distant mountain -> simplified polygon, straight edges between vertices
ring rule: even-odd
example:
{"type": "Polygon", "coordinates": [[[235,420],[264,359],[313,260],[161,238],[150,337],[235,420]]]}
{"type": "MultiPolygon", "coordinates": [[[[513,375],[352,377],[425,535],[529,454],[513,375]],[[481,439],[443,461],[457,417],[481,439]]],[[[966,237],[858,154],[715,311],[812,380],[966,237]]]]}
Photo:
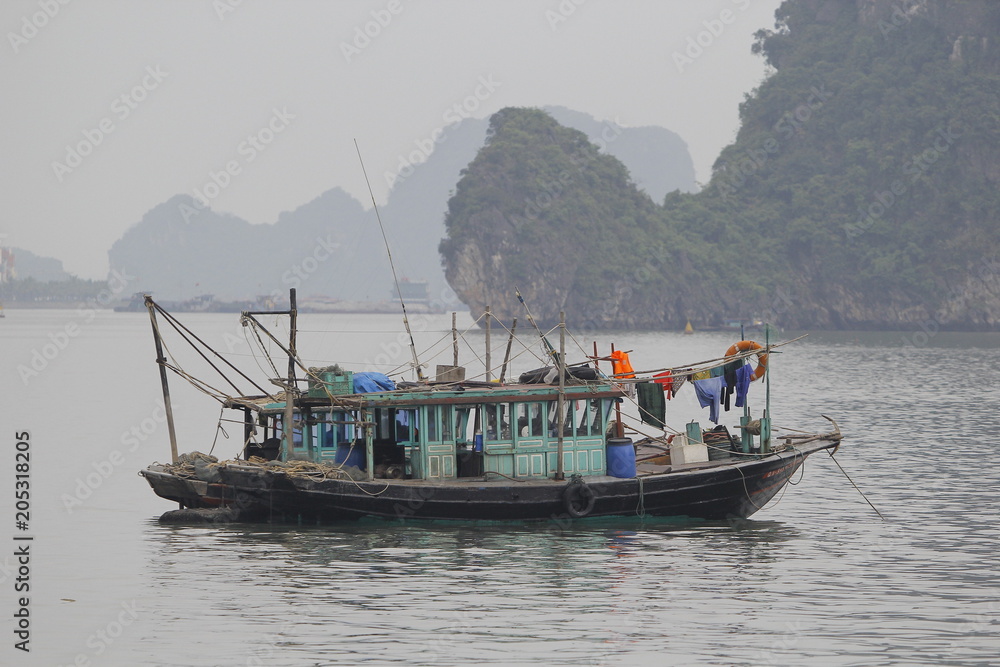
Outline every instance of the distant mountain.
{"type": "MultiPolygon", "coordinates": [[[[397,175],[386,206],[381,210],[388,237],[394,248],[404,248],[406,252],[394,251],[394,259],[401,274],[416,279],[428,280],[432,299],[442,299],[447,303],[453,303],[454,297],[445,279],[438,248],[440,242],[445,236],[445,219],[447,203],[464,171],[485,143],[489,121],[469,118],[447,127],[426,161],[397,175]]],[[[564,125],[582,132],[604,153],[615,157],[627,167],[634,183],[656,201],[661,202],[667,193],[672,191],[693,192],[697,190],[693,163],[686,144],[677,134],[660,127],[627,128],[608,121],[599,121],[586,114],[561,107],[545,107],[546,111],[564,125]]]]}
{"type": "Polygon", "coordinates": [[[168,299],[186,299],[209,292],[221,300],[244,299],[296,287],[302,295],[329,295],[347,299],[383,299],[389,296],[389,282],[371,279],[384,263],[384,250],[361,205],[338,187],[291,212],[282,213],[274,224],[253,225],[240,218],[203,208],[190,196],[178,195],[148,212],[114,244],[109,252],[110,268],[134,279],[128,291],[149,291],[168,299]]]}
{"type": "Polygon", "coordinates": [[[623,127],[611,121],[598,121],[587,114],[556,106],[543,107],[560,125],[581,131],[603,152],[616,158],[626,166],[635,185],[657,202],[662,203],[667,193],[677,190],[687,193],[696,192],[699,188],[695,180],[695,169],[687,145],[679,135],[665,128],[653,126],[637,127],[623,127]]]}
{"type": "Polygon", "coordinates": [[[54,258],[40,256],[27,250],[19,248],[9,248],[10,252],[13,256],[13,266],[14,276],[21,280],[31,278],[40,282],[55,282],[71,280],[73,276],[64,270],[62,261],[54,258]]]}
{"type": "MultiPolygon", "coordinates": [[[[322,295],[353,301],[378,301],[392,297],[392,276],[375,215],[337,187],[295,210],[281,214],[274,224],[253,225],[239,218],[199,207],[191,197],[182,194],[152,209],[109,250],[110,269],[134,276],[134,291],[147,290],[169,299],[185,299],[210,292],[220,299],[244,299],[296,287],[303,296],[322,295]]],[[[380,210],[399,278],[428,281],[431,298],[450,308],[458,305],[445,280],[438,247],[445,234],[444,220],[448,201],[462,173],[485,142],[488,121],[469,118],[444,128],[425,160],[385,175],[392,184],[388,202],[380,210]]],[[[550,111],[583,132],[608,154],[616,156],[630,169],[634,182],[657,200],[674,189],[689,192],[696,189],[693,165],[685,143],[674,133],[657,127],[627,128],[558,106],[550,111]]]]}

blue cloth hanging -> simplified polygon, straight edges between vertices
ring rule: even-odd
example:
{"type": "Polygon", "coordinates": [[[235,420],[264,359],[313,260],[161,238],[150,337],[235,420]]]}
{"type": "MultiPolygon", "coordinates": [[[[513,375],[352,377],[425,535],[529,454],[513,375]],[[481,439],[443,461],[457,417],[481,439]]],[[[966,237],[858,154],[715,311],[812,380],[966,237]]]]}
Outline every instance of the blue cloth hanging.
{"type": "Polygon", "coordinates": [[[694,380],[693,383],[701,407],[710,407],[710,413],[709,419],[714,423],[718,424],[719,418],[719,409],[723,387],[725,386],[725,381],[723,377],[711,377],[706,379],[694,380]]]}

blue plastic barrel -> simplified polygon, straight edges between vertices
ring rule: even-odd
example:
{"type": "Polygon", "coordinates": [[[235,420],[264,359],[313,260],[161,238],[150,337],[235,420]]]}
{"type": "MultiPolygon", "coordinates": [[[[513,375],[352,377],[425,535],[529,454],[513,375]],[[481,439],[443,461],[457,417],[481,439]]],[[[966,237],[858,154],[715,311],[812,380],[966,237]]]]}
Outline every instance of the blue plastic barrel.
{"type": "Polygon", "coordinates": [[[366,469],[366,458],[365,445],[361,442],[353,443],[353,450],[351,443],[339,443],[337,449],[334,460],[334,464],[344,464],[344,467],[356,467],[362,470],[366,469]]]}
{"type": "Polygon", "coordinates": [[[634,478],[636,474],[636,466],[635,451],[632,440],[628,438],[609,438],[606,444],[607,474],[614,477],[623,478],[634,478]]]}

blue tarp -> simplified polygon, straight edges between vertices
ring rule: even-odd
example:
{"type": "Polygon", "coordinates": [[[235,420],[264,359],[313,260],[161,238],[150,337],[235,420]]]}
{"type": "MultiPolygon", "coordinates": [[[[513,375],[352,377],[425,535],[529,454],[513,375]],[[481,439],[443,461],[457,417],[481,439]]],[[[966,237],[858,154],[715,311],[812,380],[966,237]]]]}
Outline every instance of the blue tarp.
{"type": "Polygon", "coordinates": [[[394,381],[384,374],[375,372],[357,372],[353,374],[353,388],[355,393],[367,393],[396,390],[394,381]]]}

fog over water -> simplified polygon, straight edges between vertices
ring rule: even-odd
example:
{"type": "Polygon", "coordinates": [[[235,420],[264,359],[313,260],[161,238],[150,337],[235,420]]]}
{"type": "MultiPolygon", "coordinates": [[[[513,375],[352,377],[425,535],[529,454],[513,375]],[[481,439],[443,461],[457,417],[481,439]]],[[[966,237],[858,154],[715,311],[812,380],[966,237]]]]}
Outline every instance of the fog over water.
{"type": "Polygon", "coordinates": [[[64,261],[67,270],[84,278],[106,278],[108,247],[148,211],[176,194],[204,194],[213,209],[265,224],[339,186],[370,207],[353,140],[362,148],[378,201],[386,201],[387,178],[445,127],[466,116],[484,119],[502,107],[560,105],[626,126],[658,125],[678,133],[687,141],[701,182],[706,182],[717,153],[736,136],[739,103],[765,76],[764,61],[750,53],[753,32],[771,26],[779,0],[630,1],[512,0],[410,2],[406,0],[266,2],[262,0],[148,0],[142,3],[11,0],[0,4],[0,23],[5,37],[0,67],[6,102],[0,144],[8,158],[0,167],[7,194],[0,243],[64,261]]]}

